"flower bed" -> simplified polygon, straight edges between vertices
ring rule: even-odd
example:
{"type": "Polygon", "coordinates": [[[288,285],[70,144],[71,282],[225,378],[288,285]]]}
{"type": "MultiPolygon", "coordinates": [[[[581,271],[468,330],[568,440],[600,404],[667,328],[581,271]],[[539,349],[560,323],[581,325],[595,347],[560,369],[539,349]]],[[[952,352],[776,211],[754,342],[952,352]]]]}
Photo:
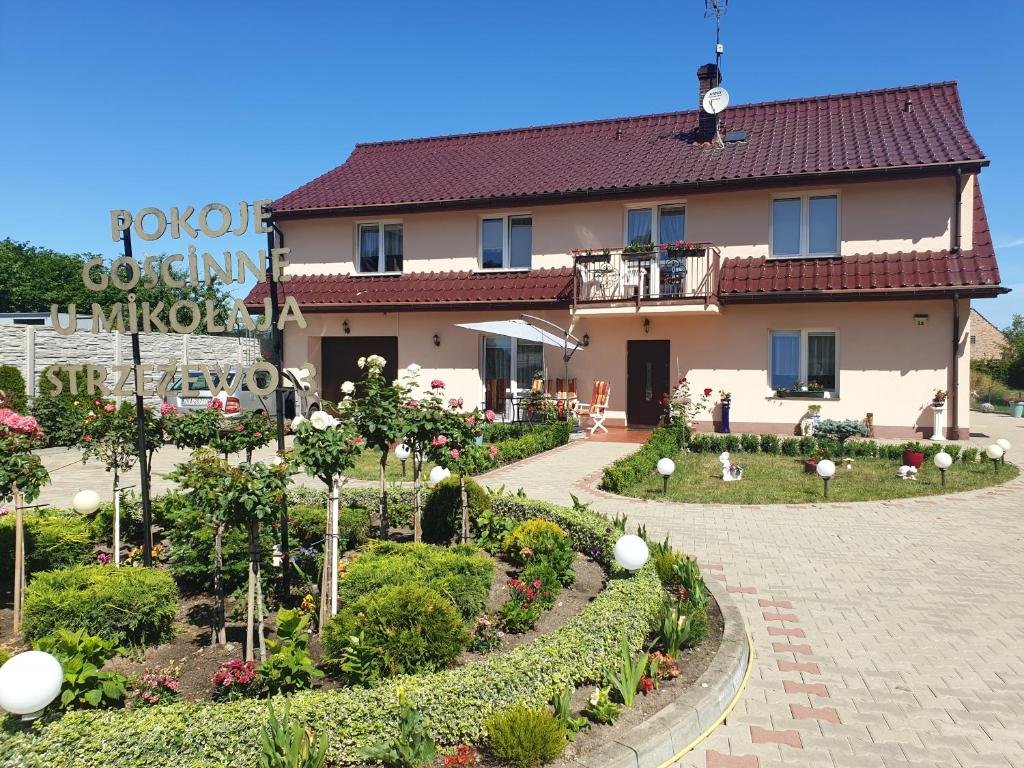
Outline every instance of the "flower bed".
{"type": "MultiPolygon", "coordinates": [[[[611,579],[607,589],[562,627],[510,652],[442,672],[394,678],[376,688],[302,692],[291,695],[291,713],[317,732],[330,735],[330,762],[357,762],[357,751],[395,729],[399,714],[398,689],[416,705],[431,737],[448,746],[481,739],[486,718],[520,703],[538,707],[564,686],[600,681],[620,660],[620,638],[624,636],[630,648],[638,650],[655,623],[663,592],[656,570],[651,563],[631,577],[611,579]]],[[[126,711],[69,712],[57,721],[40,723],[28,731],[0,733],[1,768],[75,767],[97,765],[141,767],[172,761],[181,765],[253,766],[258,749],[258,734],[266,719],[266,703],[254,699],[221,704],[185,703],[126,711]]],[[[568,533],[574,547],[608,566],[616,532],[604,516],[581,509],[572,509],[516,498],[495,498],[495,512],[518,519],[540,517],[556,522],[568,533]]]]}

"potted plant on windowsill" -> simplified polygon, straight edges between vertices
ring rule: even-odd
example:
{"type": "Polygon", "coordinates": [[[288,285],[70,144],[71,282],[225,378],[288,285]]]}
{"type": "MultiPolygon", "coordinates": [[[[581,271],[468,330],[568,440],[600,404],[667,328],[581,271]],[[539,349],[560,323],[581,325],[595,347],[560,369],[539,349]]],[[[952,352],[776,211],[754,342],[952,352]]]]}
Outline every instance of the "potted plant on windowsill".
{"type": "Polygon", "coordinates": [[[775,393],[777,398],[818,398],[825,399],[827,392],[818,382],[812,382],[808,385],[798,381],[792,387],[786,388],[778,388],[775,393]]]}
{"type": "Polygon", "coordinates": [[[681,258],[691,256],[701,255],[706,248],[699,243],[694,243],[680,240],[665,245],[666,255],[669,258],[681,258]]]}
{"type": "Polygon", "coordinates": [[[622,254],[623,258],[634,259],[649,257],[653,256],[656,246],[650,242],[642,241],[637,241],[627,244],[622,250],[622,254]]]}

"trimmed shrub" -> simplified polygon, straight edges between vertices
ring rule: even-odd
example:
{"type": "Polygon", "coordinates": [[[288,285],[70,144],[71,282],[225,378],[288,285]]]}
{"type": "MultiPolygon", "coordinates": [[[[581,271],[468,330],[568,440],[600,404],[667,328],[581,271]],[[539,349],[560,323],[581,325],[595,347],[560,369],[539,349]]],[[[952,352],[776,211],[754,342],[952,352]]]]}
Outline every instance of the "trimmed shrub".
{"type": "Polygon", "coordinates": [[[500,760],[518,768],[535,768],[552,761],[563,752],[567,742],[565,726],[545,707],[530,707],[518,705],[490,718],[485,726],[489,736],[491,749],[500,760]]]}
{"type": "Polygon", "coordinates": [[[795,457],[801,454],[800,445],[800,439],[793,437],[784,438],[781,443],[781,453],[786,456],[795,457]]]}
{"type": "MultiPolygon", "coordinates": [[[[422,511],[421,524],[423,540],[429,543],[443,544],[449,542],[461,534],[461,493],[458,478],[453,477],[435,485],[428,495],[422,511]]],[[[490,508],[490,497],[482,487],[470,478],[465,478],[465,485],[470,524],[483,512],[490,508]]]]}
{"type": "Polygon", "coordinates": [[[343,609],[325,625],[322,636],[325,659],[329,664],[337,664],[344,659],[350,636],[360,636],[361,646],[381,675],[390,676],[440,670],[452,665],[469,641],[470,636],[454,604],[435,590],[421,585],[406,584],[384,587],[365,595],[343,609]]]}
{"type": "Polygon", "coordinates": [[[684,448],[691,439],[689,427],[683,426],[673,426],[656,428],[647,441],[637,452],[617,461],[604,469],[600,487],[604,490],[617,493],[653,474],[659,459],[674,456],[684,448]]]}
{"type": "Polygon", "coordinates": [[[572,568],[575,556],[566,533],[554,522],[539,518],[525,521],[514,528],[502,543],[504,552],[512,561],[524,566],[539,563],[547,564],[557,575],[561,583],[568,585],[573,583],[575,577],[572,568]]]}
{"type": "Polygon", "coordinates": [[[970,447],[966,447],[961,450],[960,455],[961,461],[968,464],[972,464],[977,462],[979,453],[978,449],[970,447]]]}
{"type": "MultiPolygon", "coordinates": [[[[69,510],[41,510],[26,512],[24,518],[26,571],[30,580],[38,572],[88,564],[94,560],[93,553],[95,539],[88,519],[69,510]]],[[[0,517],[0,588],[12,585],[14,572],[15,517],[13,513],[0,517]]]]}
{"type": "MultiPolygon", "coordinates": [[[[288,510],[289,530],[289,539],[293,546],[308,546],[324,539],[327,519],[326,501],[323,507],[304,504],[289,504],[288,510]]],[[[338,524],[339,546],[343,549],[354,549],[366,543],[370,536],[370,511],[359,506],[340,509],[338,524]]]]}
{"type": "Polygon", "coordinates": [[[798,455],[805,456],[810,456],[816,453],[819,447],[817,438],[811,436],[803,436],[798,439],[798,455]]]}
{"type": "Polygon", "coordinates": [[[410,585],[429,586],[451,601],[457,608],[464,621],[472,621],[485,610],[494,572],[494,562],[479,549],[469,545],[461,545],[445,548],[424,544],[382,542],[373,544],[350,563],[339,582],[339,600],[343,606],[354,602],[372,592],[385,586],[410,585]]]}
{"type": "Polygon", "coordinates": [[[777,435],[769,434],[760,435],[760,448],[763,453],[770,454],[777,454],[780,452],[781,440],[777,435]]]}
{"type": "Polygon", "coordinates": [[[740,439],[740,449],[744,452],[751,453],[755,453],[761,450],[761,440],[760,436],[751,434],[743,434],[740,439]]]}
{"type": "Polygon", "coordinates": [[[80,566],[37,574],[26,590],[23,631],[28,640],[37,640],[59,629],[82,630],[125,645],[140,646],[167,641],[172,635],[172,623],[176,615],[178,592],[171,575],[153,569],[91,565],[80,566]]]}
{"type": "Polygon", "coordinates": [[[723,450],[731,453],[735,453],[741,450],[741,444],[739,436],[732,434],[724,435],[723,446],[723,450]]]}
{"type": "Polygon", "coordinates": [[[7,407],[19,413],[24,413],[27,404],[26,391],[26,383],[20,371],[17,367],[9,365],[0,365],[0,390],[6,394],[8,400],[7,407]]]}
{"type": "MultiPolygon", "coordinates": [[[[299,692],[291,696],[292,714],[297,721],[320,732],[338,733],[331,741],[328,758],[330,763],[357,762],[360,750],[377,742],[381,733],[397,732],[400,715],[399,688],[416,703],[431,736],[444,745],[479,742],[484,738],[483,722],[501,709],[518,704],[542,706],[564,687],[598,682],[618,666],[622,632],[632,650],[639,650],[655,624],[662,599],[662,588],[652,564],[630,577],[611,579],[607,588],[560,628],[527,644],[463,667],[384,683],[376,687],[299,692]]],[[[28,768],[81,765],[117,765],[121,768],[143,768],[162,763],[189,765],[216,764],[225,768],[250,768],[258,761],[259,735],[267,717],[264,701],[243,700],[224,704],[189,702],[125,711],[69,713],[42,728],[0,731],[0,754],[12,756],[6,765],[28,768]]],[[[496,501],[503,515],[520,519],[542,516],[560,523],[577,549],[586,553],[591,545],[602,548],[594,557],[608,565],[614,538],[608,518],[597,513],[504,496],[496,501]]]]}

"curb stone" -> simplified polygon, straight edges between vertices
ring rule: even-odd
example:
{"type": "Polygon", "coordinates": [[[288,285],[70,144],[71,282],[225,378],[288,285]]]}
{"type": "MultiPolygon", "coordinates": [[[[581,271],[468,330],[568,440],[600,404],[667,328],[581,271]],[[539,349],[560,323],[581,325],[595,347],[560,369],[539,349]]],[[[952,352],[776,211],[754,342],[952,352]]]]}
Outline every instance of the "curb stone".
{"type": "Polygon", "coordinates": [[[724,629],[720,646],[709,667],[700,678],[674,701],[606,746],[578,757],[575,764],[591,768],[657,768],[673,758],[721,717],[739,690],[751,660],[745,626],[740,611],[722,585],[713,579],[705,583],[719,605],[723,617],[724,629]]]}

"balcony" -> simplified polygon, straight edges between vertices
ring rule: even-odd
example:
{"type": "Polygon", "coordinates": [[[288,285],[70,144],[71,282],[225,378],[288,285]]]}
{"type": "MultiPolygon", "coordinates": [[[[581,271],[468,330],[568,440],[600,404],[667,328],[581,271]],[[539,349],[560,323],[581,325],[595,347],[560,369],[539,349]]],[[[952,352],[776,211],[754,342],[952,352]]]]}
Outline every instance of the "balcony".
{"type": "Polygon", "coordinates": [[[592,249],[574,252],[574,311],[578,314],[592,314],[662,312],[718,312],[716,292],[720,261],[720,252],[712,243],[686,243],[681,246],[657,245],[644,249],[636,246],[614,249],[592,249]]]}

